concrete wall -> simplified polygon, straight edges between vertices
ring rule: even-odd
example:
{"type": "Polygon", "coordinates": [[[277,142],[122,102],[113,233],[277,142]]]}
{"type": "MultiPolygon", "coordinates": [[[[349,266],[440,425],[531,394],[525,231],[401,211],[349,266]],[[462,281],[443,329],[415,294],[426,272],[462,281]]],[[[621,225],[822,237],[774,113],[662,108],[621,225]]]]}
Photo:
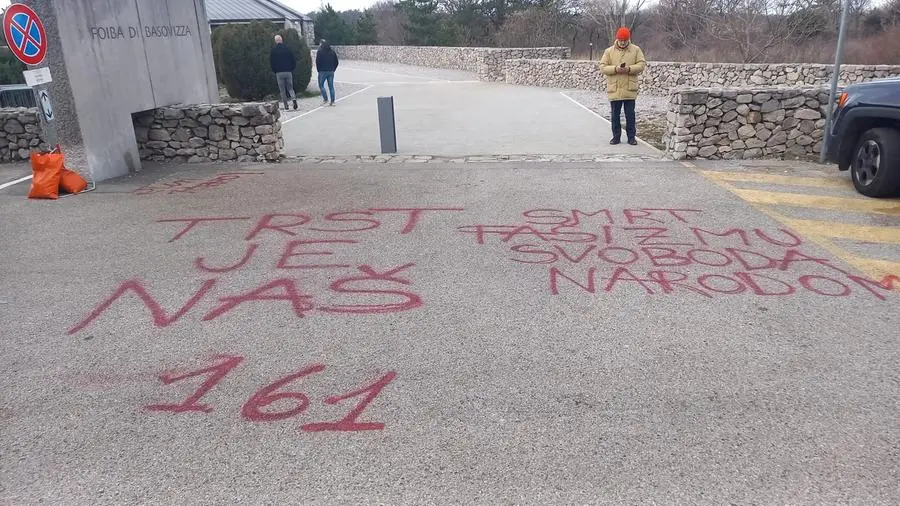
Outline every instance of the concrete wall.
{"type": "Polygon", "coordinates": [[[473,72],[478,74],[479,79],[487,81],[503,81],[505,77],[504,67],[507,60],[518,58],[543,58],[564,59],[569,57],[569,49],[565,47],[521,48],[436,47],[425,46],[333,46],[341,59],[375,61],[473,72]]]}
{"type": "Polygon", "coordinates": [[[53,79],[49,89],[57,119],[43,130],[53,127],[70,165],[92,179],[101,180],[133,172],[140,167],[138,148],[132,126],[132,113],[170,105],[213,102],[218,96],[207,20],[203,0],[25,0],[44,20],[51,43],[45,64],[50,67],[53,79]]]}
{"type": "Polygon", "coordinates": [[[667,116],[668,132],[665,139],[667,151],[676,159],[694,158],[715,159],[744,159],[773,157],[782,158],[787,157],[804,159],[818,157],[824,130],[828,87],[819,87],[803,89],[770,87],[732,89],[694,89],[674,92],[671,97],[670,108],[667,116]]]}
{"type": "MultiPolygon", "coordinates": [[[[829,83],[832,65],[813,64],[732,64],[659,62],[649,61],[645,72],[638,78],[643,94],[666,95],[674,88],[689,88],[783,86],[809,86],[829,83]]],[[[546,59],[516,59],[505,63],[505,82],[520,85],[595,90],[605,90],[605,78],[597,68],[597,61],[546,59]]],[[[900,66],[878,65],[842,65],[839,81],[842,85],[900,75],[900,66]]]]}

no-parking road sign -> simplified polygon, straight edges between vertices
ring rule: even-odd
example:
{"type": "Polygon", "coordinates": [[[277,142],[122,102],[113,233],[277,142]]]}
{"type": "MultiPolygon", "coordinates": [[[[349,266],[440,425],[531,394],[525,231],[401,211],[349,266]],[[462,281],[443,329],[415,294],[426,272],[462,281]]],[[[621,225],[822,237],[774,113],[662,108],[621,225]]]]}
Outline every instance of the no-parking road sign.
{"type": "Polygon", "coordinates": [[[46,34],[43,24],[35,12],[28,6],[21,4],[12,4],[7,9],[3,17],[3,28],[5,37],[10,50],[19,60],[28,65],[36,65],[42,62],[46,54],[47,48],[47,41],[46,34]]]}

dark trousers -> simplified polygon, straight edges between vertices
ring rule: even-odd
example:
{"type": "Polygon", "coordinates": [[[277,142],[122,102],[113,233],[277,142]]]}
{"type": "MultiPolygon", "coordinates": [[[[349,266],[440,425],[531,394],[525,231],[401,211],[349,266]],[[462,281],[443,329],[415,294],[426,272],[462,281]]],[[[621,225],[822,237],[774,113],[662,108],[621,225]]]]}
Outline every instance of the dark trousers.
{"type": "Polygon", "coordinates": [[[613,138],[616,140],[621,140],[621,111],[624,104],[626,123],[626,133],[628,141],[636,138],[635,109],[635,100],[617,100],[611,102],[611,118],[613,138]]]}

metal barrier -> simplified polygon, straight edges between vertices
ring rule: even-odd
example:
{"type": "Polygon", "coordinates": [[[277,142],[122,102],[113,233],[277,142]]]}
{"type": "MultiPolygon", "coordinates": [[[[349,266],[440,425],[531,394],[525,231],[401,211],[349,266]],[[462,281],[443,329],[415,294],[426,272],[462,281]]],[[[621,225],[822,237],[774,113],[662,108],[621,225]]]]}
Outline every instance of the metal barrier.
{"type": "Polygon", "coordinates": [[[19,107],[32,108],[37,108],[35,96],[32,88],[24,84],[17,84],[13,85],[0,85],[0,107],[7,108],[19,107]]]}

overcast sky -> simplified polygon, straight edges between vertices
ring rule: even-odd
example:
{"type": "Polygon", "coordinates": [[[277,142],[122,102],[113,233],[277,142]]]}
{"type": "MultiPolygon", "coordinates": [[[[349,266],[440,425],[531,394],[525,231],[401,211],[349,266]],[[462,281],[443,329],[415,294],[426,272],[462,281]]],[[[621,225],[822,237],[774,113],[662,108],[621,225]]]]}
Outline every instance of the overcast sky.
{"type": "MultiPolygon", "coordinates": [[[[278,0],[282,3],[304,14],[316,11],[326,2],[322,0],[278,0]]],[[[329,2],[336,11],[355,9],[363,10],[367,7],[373,5],[378,0],[330,0],[329,2]]],[[[0,6],[5,7],[11,3],[10,0],[0,0],[0,6]]]]}
{"type": "MultiPolygon", "coordinates": [[[[307,14],[319,10],[321,6],[329,2],[336,11],[355,9],[363,10],[367,7],[373,5],[378,0],[280,0],[283,4],[287,5],[303,14],[307,14]]],[[[873,0],[872,5],[882,5],[889,0],[873,0]]],[[[0,6],[5,7],[11,3],[10,0],[0,0],[0,6]]]]}

